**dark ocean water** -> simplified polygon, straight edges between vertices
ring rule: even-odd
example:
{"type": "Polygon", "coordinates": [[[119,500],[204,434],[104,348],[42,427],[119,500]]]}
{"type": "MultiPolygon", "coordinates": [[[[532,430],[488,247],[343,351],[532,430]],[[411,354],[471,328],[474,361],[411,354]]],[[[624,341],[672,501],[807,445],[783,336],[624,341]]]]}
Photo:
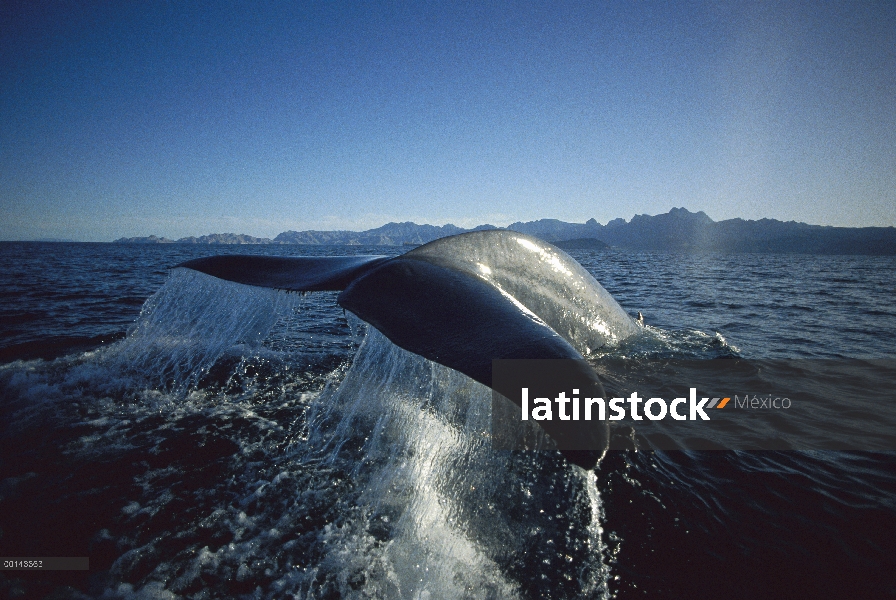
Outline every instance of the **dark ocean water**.
{"type": "MultiPolygon", "coordinates": [[[[322,255],[401,253],[400,248],[0,243],[0,556],[90,556],[90,572],[0,572],[0,593],[7,597],[100,598],[373,598],[896,597],[896,453],[875,442],[889,430],[896,401],[892,388],[873,398],[879,419],[857,410],[842,414],[842,429],[859,432],[858,451],[661,451],[643,424],[627,423],[613,431],[623,450],[612,450],[593,473],[585,473],[552,453],[499,453],[484,443],[491,394],[464,376],[405,352],[336,306],[334,293],[299,295],[247,288],[170,267],[185,260],[215,253],[322,255]]],[[[837,377],[841,360],[868,364],[896,359],[896,259],[889,257],[778,255],[689,255],[572,251],[574,255],[632,315],[642,310],[648,326],[643,337],[589,356],[609,387],[622,389],[657,360],[796,359],[788,369],[766,369],[768,387],[837,377]]],[[[662,431],[674,448],[688,434],[662,431]]],[[[794,437],[809,425],[789,423],[794,437]]],[[[741,437],[766,435],[758,426],[741,437]]]]}

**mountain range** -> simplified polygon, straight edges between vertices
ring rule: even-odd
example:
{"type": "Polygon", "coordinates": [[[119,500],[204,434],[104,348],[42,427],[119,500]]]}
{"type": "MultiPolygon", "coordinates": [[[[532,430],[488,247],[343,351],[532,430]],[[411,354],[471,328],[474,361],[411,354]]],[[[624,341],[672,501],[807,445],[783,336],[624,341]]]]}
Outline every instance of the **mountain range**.
{"type": "MultiPolygon", "coordinates": [[[[615,219],[603,225],[592,219],[582,223],[571,223],[553,219],[512,223],[506,229],[532,235],[566,248],[602,248],[606,245],[632,251],[678,252],[734,252],[896,255],[896,227],[853,228],[813,225],[791,221],[785,222],[772,219],[746,220],[738,218],[715,222],[702,211],[693,213],[684,208],[673,208],[668,213],[657,215],[635,215],[630,221],[615,219]]],[[[273,239],[226,233],[171,240],[154,236],[118,239],[114,243],[267,244],[397,245],[418,245],[443,237],[471,231],[497,229],[491,225],[481,225],[472,229],[465,229],[450,224],[439,226],[406,222],[388,224],[366,231],[285,231],[273,239]]]]}

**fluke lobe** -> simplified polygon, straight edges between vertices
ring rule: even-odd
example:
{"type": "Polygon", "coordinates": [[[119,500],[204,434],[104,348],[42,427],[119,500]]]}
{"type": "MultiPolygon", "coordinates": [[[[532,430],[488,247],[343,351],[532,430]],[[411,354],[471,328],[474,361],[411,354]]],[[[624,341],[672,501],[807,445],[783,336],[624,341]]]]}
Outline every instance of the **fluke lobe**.
{"type": "MultiPolygon", "coordinates": [[[[458,371],[491,388],[493,359],[577,359],[594,395],[603,397],[601,383],[581,356],[594,349],[615,344],[638,331],[636,323],[585,269],[561,250],[535,237],[504,230],[491,230],[442,238],[393,258],[378,256],[322,257],[215,256],[192,260],[176,265],[242,284],[292,291],[339,291],[338,304],[379,330],[397,346],[458,371]]],[[[585,468],[593,468],[606,452],[610,432],[605,421],[582,422],[578,425],[565,423],[562,434],[549,422],[539,424],[555,440],[568,460],[585,468]]],[[[519,404],[519,390],[496,390],[519,404]]]]}

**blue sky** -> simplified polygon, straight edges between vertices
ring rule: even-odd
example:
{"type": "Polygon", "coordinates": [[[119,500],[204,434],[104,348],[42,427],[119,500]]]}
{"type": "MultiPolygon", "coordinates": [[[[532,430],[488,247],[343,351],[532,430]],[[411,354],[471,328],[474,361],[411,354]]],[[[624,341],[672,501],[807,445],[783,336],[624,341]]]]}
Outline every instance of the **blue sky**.
{"type": "Polygon", "coordinates": [[[88,242],[155,233],[174,238],[222,231],[269,237],[290,229],[366,229],[399,220],[468,226],[550,218],[581,222],[666,212],[674,205],[704,211],[714,219],[767,217],[841,226],[896,225],[896,3],[642,2],[459,3],[217,2],[27,2],[0,7],[0,239],[71,238],[88,242]]]}

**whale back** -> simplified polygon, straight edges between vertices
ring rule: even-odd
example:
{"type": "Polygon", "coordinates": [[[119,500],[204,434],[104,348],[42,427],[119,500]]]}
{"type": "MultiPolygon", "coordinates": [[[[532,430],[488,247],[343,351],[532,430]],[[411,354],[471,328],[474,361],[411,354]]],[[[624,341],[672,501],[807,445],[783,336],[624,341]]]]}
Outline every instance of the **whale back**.
{"type": "Polygon", "coordinates": [[[402,258],[422,260],[453,270],[464,272],[490,284],[537,316],[584,355],[596,349],[615,345],[637,331],[637,325],[612,296],[576,261],[561,250],[535,237],[507,230],[491,230],[464,234],[439,239],[404,254],[402,258]]]}

